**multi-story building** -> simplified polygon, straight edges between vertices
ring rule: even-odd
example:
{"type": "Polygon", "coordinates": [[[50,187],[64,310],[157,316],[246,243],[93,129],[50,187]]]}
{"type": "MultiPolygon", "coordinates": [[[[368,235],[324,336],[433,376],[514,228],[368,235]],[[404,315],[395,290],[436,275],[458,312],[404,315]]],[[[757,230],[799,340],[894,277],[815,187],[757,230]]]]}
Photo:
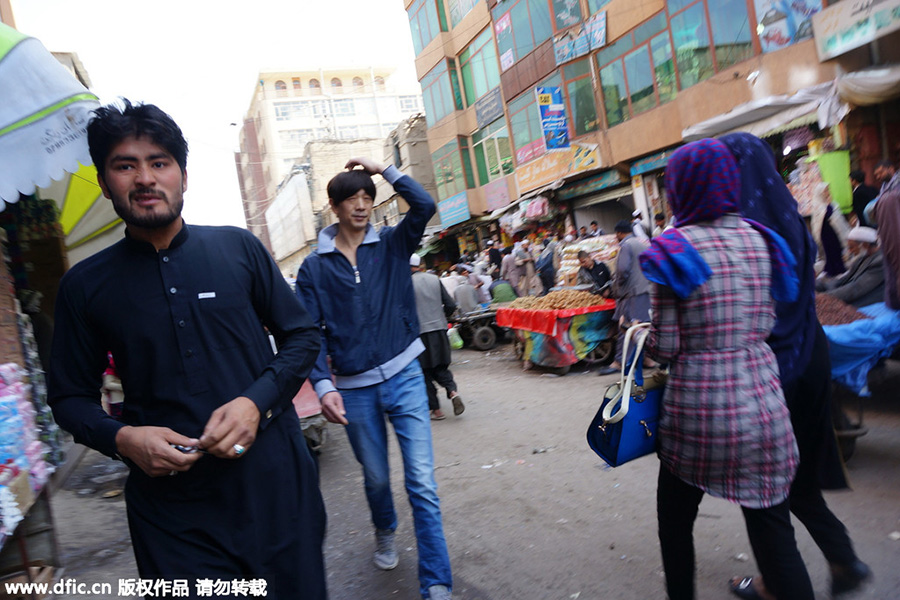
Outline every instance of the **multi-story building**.
{"type": "Polygon", "coordinates": [[[832,86],[845,73],[899,58],[900,0],[887,0],[880,5],[814,0],[406,0],[428,126],[427,135],[434,165],[439,206],[446,235],[458,234],[461,251],[493,232],[498,218],[510,235],[547,224],[568,229],[597,220],[606,231],[637,208],[649,224],[652,212],[665,211],[663,171],[670,151],[697,135],[717,135],[733,129],[748,130],[768,139],[782,160],[790,159],[814,137],[828,136],[836,146],[848,148],[853,162],[863,166],[862,147],[879,147],[883,157],[898,158],[887,143],[900,126],[896,101],[883,94],[869,113],[823,110],[848,98],[832,86]],[[850,37],[855,41],[829,53],[821,47],[840,45],[850,37]],[[542,197],[542,202],[529,206],[533,198],[542,197]]]}
{"type": "Polygon", "coordinates": [[[297,71],[275,71],[261,72],[241,129],[239,141],[240,150],[235,157],[248,229],[272,249],[265,222],[265,213],[283,181],[303,155],[307,142],[320,139],[340,140],[377,139],[379,144],[404,118],[422,111],[421,93],[416,84],[405,85],[393,81],[394,68],[346,68],[297,71]]]}

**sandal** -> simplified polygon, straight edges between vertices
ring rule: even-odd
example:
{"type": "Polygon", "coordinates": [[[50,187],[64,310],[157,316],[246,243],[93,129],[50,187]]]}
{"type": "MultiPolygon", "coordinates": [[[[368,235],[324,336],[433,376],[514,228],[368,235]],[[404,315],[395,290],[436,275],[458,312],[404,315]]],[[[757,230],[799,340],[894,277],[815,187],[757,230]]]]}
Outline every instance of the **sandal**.
{"type": "Polygon", "coordinates": [[[433,410],[432,409],[430,418],[433,420],[437,421],[446,419],[446,415],[445,415],[439,410],[433,410]]]}
{"type": "Polygon", "coordinates": [[[460,395],[458,393],[450,398],[452,403],[454,415],[457,416],[461,415],[465,411],[465,406],[460,395]]]}
{"type": "Polygon", "coordinates": [[[766,600],[764,596],[757,591],[753,584],[754,580],[754,577],[746,577],[742,578],[734,578],[729,581],[729,589],[734,595],[745,600],[766,600]]]}

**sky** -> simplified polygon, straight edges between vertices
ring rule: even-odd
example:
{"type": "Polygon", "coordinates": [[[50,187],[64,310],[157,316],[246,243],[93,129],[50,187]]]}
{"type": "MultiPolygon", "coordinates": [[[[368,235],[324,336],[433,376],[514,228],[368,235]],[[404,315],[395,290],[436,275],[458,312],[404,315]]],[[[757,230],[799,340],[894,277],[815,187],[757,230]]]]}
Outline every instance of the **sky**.
{"type": "Polygon", "coordinates": [[[218,0],[157,0],[148,3],[123,0],[11,0],[17,30],[39,39],[49,51],[77,53],[91,80],[92,90],[104,104],[121,97],[155,104],[175,118],[189,142],[188,189],[185,198],[184,219],[193,224],[245,226],[233,153],[238,150],[238,134],[260,71],[379,66],[397,67],[396,77],[415,83],[414,54],[404,0],[255,0],[233,4],[218,0]]]}

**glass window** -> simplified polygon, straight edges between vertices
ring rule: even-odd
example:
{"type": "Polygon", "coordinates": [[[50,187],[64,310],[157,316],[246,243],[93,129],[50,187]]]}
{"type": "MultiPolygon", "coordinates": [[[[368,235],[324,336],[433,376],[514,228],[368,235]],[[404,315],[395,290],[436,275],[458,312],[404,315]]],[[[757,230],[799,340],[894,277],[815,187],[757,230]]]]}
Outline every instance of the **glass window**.
{"type": "Polygon", "coordinates": [[[634,46],[631,34],[627,34],[615,42],[606,46],[597,53],[596,58],[598,67],[601,67],[616,58],[620,57],[627,52],[631,50],[634,46]]]}
{"type": "Polygon", "coordinates": [[[653,60],[657,89],[660,103],[664,103],[671,100],[675,97],[677,88],[674,62],[672,53],[672,49],[668,32],[664,32],[656,37],[651,41],[651,52],[653,60]]]}
{"type": "Polygon", "coordinates": [[[532,52],[536,46],[549,39],[553,33],[553,22],[547,0],[512,0],[514,1],[498,4],[494,9],[493,14],[498,50],[504,70],[508,68],[517,60],[532,52]]]}
{"type": "Polygon", "coordinates": [[[309,82],[309,88],[312,89],[320,89],[320,82],[316,79],[311,79],[309,82]]]}
{"type": "Polygon", "coordinates": [[[608,127],[624,122],[628,117],[627,94],[623,67],[621,61],[616,61],[600,71],[601,86],[608,127]]]}
{"type": "Polygon", "coordinates": [[[510,174],[514,171],[511,148],[508,131],[504,119],[500,119],[472,135],[473,147],[478,175],[479,185],[484,185],[501,177],[510,174]]]}
{"type": "Polygon", "coordinates": [[[697,0],[668,0],[667,3],[668,7],[668,11],[670,15],[675,13],[683,9],[690,4],[697,0]]]}
{"type": "Polygon", "coordinates": [[[338,116],[354,116],[356,113],[353,99],[340,99],[338,100],[334,100],[334,114],[338,116]]]}
{"type": "Polygon", "coordinates": [[[588,5],[590,14],[592,15],[600,10],[608,4],[612,0],[588,0],[588,5]]]}
{"type": "Polygon", "coordinates": [[[556,30],[558,31],[578,24],[582,21],[582,14],[579,0],[552,0],[553,11],[554,13],[556,30]]]}
{"type": "Polygon", "coordinates": [[[632,114],[637,114],[655,106],[656,102],[654,91],[654,75],[650,63],[650,56],[646,44],[623,58],[630,96],[632,114]]]}
{"type": "Polygon", "coordinates": [[[279,132],[279,137],[283,147],[288,148],[302,148],[305,144],[307,142],[314,138],[314,133],[313,129],[297,129],[293,130],[283,130],[279,132]]]}
{"type": "Polygon", "coordinates": [[[363,79],[357,76],[358,77],[353,77],[352,82],[352,86],[355,88],[363,88],[364,84],[363,79]]]}
{"type": "Polygon", "coordinates": [[[337,137],[340,139],[359,139],[359,130],[358,126],[342,126],[337,128],[337,137]]]}
{"type": "Polygon", "coordinates": [[[478,99],[499,85],[500,81],[499,66],[490,28],[486,28],[461,54],[459,58],[463,89],[467,106],[471,106],[478,99]]]}
{"type": "MultiPolygon", "coordinates": [[[[533,87],[509,103],[509,114],[510,130],[516,155],[517,165],[527,162],[545,153],[539,112],[533,87]]],[[[541,86],[561,86],[561,76],[557,73],[537,84],[541,86]]]]}
{"type": "Polygon", "coordinates": [[[723,69],[753,56],[753,52],[749,19],[746,0],[718,0],[708,3],[711,28],[716,49],[716,61],[719,70],[723,69]]]}
{"type": "Polygon", "coordinates": [[[404,113],[411,113],[420,110],[420,104],[419,97],[414,95],[410,95],[408,96],[399,96],[400,111],[404,113]]]}
{"type": "Polygon", "coordinates": [[[597,129],[598,123],[596,103],[590,76],[567,83],[567,89],[571,110],[571,119],[574,133],[576,137],[597,129]]]}
{"type": "Polygon", "coordinates": [[[360,98],[355,98],[354,101],[355,113],[359,116],[376,116],[376,108],[375,99],[370,97],[362,97],[360,98]]]}
{"type": "Polygon", "coordinates": [[[385,87],[385,81],[383,77],[381,76],[376,76],[374,79],[375,89],[378,91],[384,91],[385,87]]]}
{"type": "Polygon", "coordinates": [[[342,90],[342,80],[336,77],[331,79],[331,83],[332,91],[340,93],[342,90]]]}
{"type": "Polygon", "coordinates": [[[634,29],[634,40],[635,44],[641,44],[667,27],[667,20],[665,12],[660,13],[643,24],[634,29]]]}
{"type": "Polygon", "coordinates": [[[471,166],[465,167],[462,154],[465,149],[465,159],[468,164],[467,149],[464,144],[460,146],[460,139],[454,139],[432,154],[432,161],[434,166],[436,187],[439,200],[444,200],[469,188],[474,187],[474,183],[471,180],[471,166]]]}
{"type": "MultiPolygon", "coordinates": [[[[680,89],[686,89],[707,78],[713,74],[713,69],[709,38],[703,2],[698,2],[683,12],[670,18],[672,36],[673,34],[676,63],[680,77],[680,89]]],[[[670,6],[675,2],[670,1],[670,6]]]]}
{"type": "Polygon", "coordinates": [[[451,28],[459,24],[466,15],[477,5],[480,0],[448,0],[448,5],[450,16],[451,28]]]}
{"type": "Polygon", "coordinates": [[[300,90],[302,87],[300,78],[292,78],[292,86],[294,90],[300,90]]]}
{"type": "Polygon", "coordinates": [[[442,7],[443,2],[434,0],[417,0],[408,8],[408,13],[415,53],[417,57],[427,45],[442,31],[447,31],[445,20],[442,7]]]}
{"type": "Polygon", "coordinates": [[[282,97],[287,96],[287,86],[285,82],[281,80],[275,82],[276,97],[282,97]]]}
{"type": "Polygon", "coordinates": [[[433,125],[455,110],[462,110],[463,108],[457,75],[452,60],[442,61],[424,76],[420,82],[423,92],[423,98],[428,125],[433,125]]]}

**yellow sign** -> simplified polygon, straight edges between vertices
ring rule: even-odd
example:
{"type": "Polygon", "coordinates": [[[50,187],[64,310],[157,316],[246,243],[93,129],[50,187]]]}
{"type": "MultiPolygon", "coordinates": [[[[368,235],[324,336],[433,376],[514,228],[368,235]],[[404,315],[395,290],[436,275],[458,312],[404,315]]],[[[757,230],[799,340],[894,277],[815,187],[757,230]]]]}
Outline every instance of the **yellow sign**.
{"type": "Polygon", "coordinates": [[[597,145],[579,144],[573,144],[570,148],[549,152],[534,160],[517,167],[516,176],[520,195],[554,181],[576,173],[600,168],[602,165],[597,145]]]}

